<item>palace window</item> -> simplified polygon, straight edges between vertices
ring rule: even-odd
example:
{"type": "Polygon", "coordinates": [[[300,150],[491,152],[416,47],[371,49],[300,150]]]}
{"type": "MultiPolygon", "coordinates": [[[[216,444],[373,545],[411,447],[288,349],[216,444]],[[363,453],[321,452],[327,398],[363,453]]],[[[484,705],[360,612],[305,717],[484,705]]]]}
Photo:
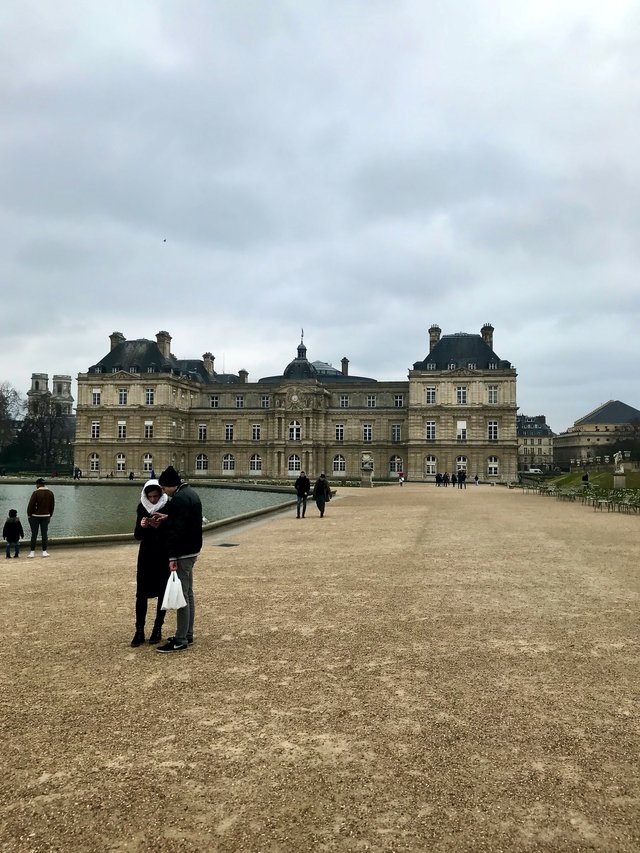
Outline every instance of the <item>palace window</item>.
{"type": "Polygon", "coordinates": [[[253,423],[252,426],[252,440],[257,441],[261,440],[261,423],[253,423]]]}
{"type": "Polygon", "coordinates": [[[437,459],[434,455],[430,455],[426,457],[425,456],[424,472],[429,475],[437,473],[437,459]]]}
{"type": "Polygon", "coordinates": [[[150,473],[153,469],[153,457],[151,453],[146,453],[143,457],[143,473],[150,473]]]}
{"type": "Polygon", "coordinates": [[[154,427],[153,420],[148,420],[144,422],[144,439],[153,439],[153,433],[154,427]]]}
{"type": "Polygon", "coordinates": [[[237,395],[236,398],[236,408],[240,409],[244,408],[244,402],[245,400],[244,395],[237,395]]]}
{"type": "Polygon", "coordinates": [[[337,474],[346,472],[346,462],[345,457],[338,453],[333,459],[333,472],[337,474]]]}
{"type": "Polygon", "coordinates": [[[389,470],[390,474],[398,474],[404,470],[402,457],[395,455],[390,458],[389,463],[389,470]]]}
{"type": "Polygon", "coordinates": [[[487,437],[489,441],[498,441],[498,421],[489,421],[487,427],[487,437]]]}
{"type": "Polygon", "coordinates": [[[270,407],[270,396],[268,395],[262,395],[261,398],[261,408],[262,408],[266,409],[270,407]]]}
{"type": "Polygon", "coordinates": [[[262,461],[261,456],[257,454],[253,454],[250,458],[250,464],[249,469],[253,472],[260,472],[262,469],[262,461]]]}
{"type": "Polygon", "coordinates": [[[120,453],[116,455],[116,472],[124,472],[126,469],[126,458],[124,454],[120,453]]]}
{"type": "Polygon", "coordinates": [[[344,442],[344,424],[340,423],[335,425],[335,440],[338,442],[344,442]]]}
{"type": "Polygon", "coordinates": [[[234,424],[225,424],[225,441],[232,441],[234,436],[234,424]]]}
{"type": "Polygon", "coordinates": [[[467,386],[456,386],[456,402],[459,406],[467,403],[467,386]]]}
{"type": "Polygon", "coordinates": [[[128,398],[128,392],[126,388],[118,388],[118,405],[126,405],[128,398]]]}
{"type": "Polygon", "coordinates": [[[207,425],[203,423],[198,424],[198,441],[205,441],[207,438],[207,425]]]}
{"type": "Polygon", "coordinates": [[[89,457],[89,468],[90,472],[99,472],[100,468],[100,458],[98,454],[92,453],[89,457]]]}
{"type": "Polygon", "coordinates": [[[467,457],[463,456],[458,456],[456,459],[456,469],[458,472],[462,471],[467,472],[467,468],[468,462],[467,457]]]}
{"type": "Polygon", "coordinates": [[[209,402],[210,408],[219,408],[219,396],[217,395],[210,395],[209,400],[209,402]]]}
{"type": "Polygon", "coordinates": [[[401,424],[391,424],[391,442],[397,443],[401,441],[401,424]]]}
{"type": "Polygon", "coordinates": [[[429,385],[425,387],[425,404],[436,404],[436,385],[429,385]]]}
{"type": "Polygon", "coordinates": [[[300,423],[296,420],[289,423],[288,432],[289,430],[289,441],[300,441],[301,437],[301,427],[300,423]]]}
{"type": "Polygon", "coordinates": [[[153,387],[146,387],[145,390],[145,405],[149,406],[154,405],[155,399],[155,391],[153,387]]]}
{"type": "Polygon", "coordinates": [[[295,454],[288,457],[288,469],[289,473],[293,473],[301,471],[301,461],[299,456],[295,454]]]}
{"type": "Polygon", "coordinates": [[[362,431],[362,436],[363,442],[372,442],[373,438],[373,425],[369,423],[363,424],[362,431]]]}
{"type": "Polygon", "coordinates": [[[350,402],[349,395],[344,394],[340,396],[339,403],[339,407],[342,408],[349,408],[350,402]]]}
{"type": "Polygon", "coordinates": [[[118,421],[117,426],[117,438],[121,440],[126,439],[126,435],[127,429],[126,421],[118,421]]]}
{"type": "Polygon", "coordinates": [[[398,408],[402,408],[404,405],[404,395],[402,394],[396,394],[394,397],[394,407],[398,408]]]}
{"type": "Polygon", "coordinates": [[[462,420],[456,422],[456,435],[457,441],[462,442],[467,441],[467,422],[462,420]]]}
{"type": "Polygon", "coordinates": [[[498,404],[498,385],[489,385],[487,389],[488,397],[488,404],[498,404]]]}
{"type": "Polygon", "coordinates": [[[494,456],[489,456],[487,463],[487,474],[490,476],[497,476],[499,473],[499,462],[498,457],[494,456]]]}
{"type": "Polygon", "coordinates": [[[90,434],[92,439],[96,439],[100,438],[100,421],[93,421],[91,424],[91,432],[90,434]]]}
{"type": "Polygon", "coordinates": [[[370,408],[375,408],[377,404],[377,395],[373,394],[370,394],[366,396],[366,406],[370,408]]]}
{"type": "Polygon", "coordinates": [[[101,390],[98,388],[94,388],[92,391],[92,405],[97,406],[101,405],[101,390]]]}
{"type": "Polygon", "coordinates": [[[207,471],[209,466],[208,461],[208,456],[203,453],[196,455],[196,471],[207,471]]]}
{"type": "Polygon", "coordinates": [[[436,421],[426,421],[425,426],[425,441],[436,441],[436,421]]]}
{"type": "Polygon", "coordinates": [[[223,471],[235,471],[235,457],[231,454],[225,454],[223,457],[223,466],[222,464],[223,471]]]}

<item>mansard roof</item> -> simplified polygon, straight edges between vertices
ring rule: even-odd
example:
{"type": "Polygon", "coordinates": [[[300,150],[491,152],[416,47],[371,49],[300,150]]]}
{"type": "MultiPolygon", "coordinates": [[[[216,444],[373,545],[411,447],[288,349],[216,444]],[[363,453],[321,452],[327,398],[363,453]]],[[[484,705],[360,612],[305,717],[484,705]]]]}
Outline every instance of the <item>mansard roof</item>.
{"type": "Polygon", "coordinates": [[[491,366],[502,368],[512,368],[511,363],[505,360],[501,360],[491,347],[485,342],[480,334],[474,334],[459,332],[453,334],[443,335],[423,361],[415,362],[413,366],[415,370],[447,370],[453,363],[458,367],[465,368],[472,364],[478,369],[487,369],[491,366]]]}
{"type": "Polygon", "coordinates": [[[171,353],[167,359],[162,353],[156,341],[146,339],[124,340],[115,346],[107,355],[89,369],[89,373],[110,373],[117,369],[129,372],[146,373],[150,372],[165,373],[170,372],[184,377],[201,384],[230,384],[241,383],[239,376],[232,374],[218,374],[214,372],[213,377],[208,373],[201,359],[177,359],[171,353]]]}
{"type": "Polygon", "coordinates": [[[629,405],[617,400],[611,400],[575,422],[575,426],[583,424],[627,424],[640,419],[640,411],[629,405]]]}
{"type": "Polygon", "coordinates": [[[134,367],[142,373],[153,367],[157,372],[169,372],[180,368],[178,362],[172,354],[167,359],[161,352],[156,342],[146,339],[124,340],[116,346],[90,369],[90,372],[111,372],[115,369],[121,369],[127,371],[134,367]],[[94,367],[101,368],[101,371],[94,371],[94,367]]]}

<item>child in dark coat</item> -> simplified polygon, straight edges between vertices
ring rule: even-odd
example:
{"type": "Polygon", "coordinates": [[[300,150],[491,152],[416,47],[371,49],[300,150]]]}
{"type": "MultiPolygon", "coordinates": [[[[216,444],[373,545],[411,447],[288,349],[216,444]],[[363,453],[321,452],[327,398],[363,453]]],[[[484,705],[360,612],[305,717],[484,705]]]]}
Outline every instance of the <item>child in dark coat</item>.
{"type": "Polygon", "coordinates": [[[3,528],[3,537],[6,541],[6,558],[9,559],[11,547],[13,544],[15,558],[19,557],[20,541],[24,536],[24,531],[15,509],[11,509],[9,512],[3,528]]]}

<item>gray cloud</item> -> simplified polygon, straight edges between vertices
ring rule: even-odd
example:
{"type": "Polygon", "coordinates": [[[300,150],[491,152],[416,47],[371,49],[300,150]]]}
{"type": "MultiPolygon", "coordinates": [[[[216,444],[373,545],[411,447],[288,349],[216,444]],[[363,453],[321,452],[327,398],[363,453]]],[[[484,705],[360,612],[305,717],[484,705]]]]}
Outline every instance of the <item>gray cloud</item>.
{"type": "Polygon", "coordinates": [[[471,0],[426,5],[418,0],[333,2],[186,0],[178,8],[158,2],[96,6],[65,0],[50,8],[9,1],[3,8],[0,35],[3,129],[0,139],[0,260],[7,310],[1,315],[0,377],[26,391],[33,370],[77,374],[106,354],[109,332],[119,329],[129,337],[151,337],[162,327],[170,330],[176,355],[196,357],[211,349],[229,371],[245,367],[253,378],[278,373],[292,359],[303,325],[310,356],[337,363],[346,354],[355,373],[399,380],[428,350],[427,327],[437,321],[444,331],[478,331],[485,320],[495,324],[495,350],[518,366],[520,407],[531,414],[546,413],[557,431],[612,396],[640,407],[634,334],[640,310],[638,227],[640,14],[631,1],[605,7],[595,0],[555,4],[483,3],[471,0]]]}

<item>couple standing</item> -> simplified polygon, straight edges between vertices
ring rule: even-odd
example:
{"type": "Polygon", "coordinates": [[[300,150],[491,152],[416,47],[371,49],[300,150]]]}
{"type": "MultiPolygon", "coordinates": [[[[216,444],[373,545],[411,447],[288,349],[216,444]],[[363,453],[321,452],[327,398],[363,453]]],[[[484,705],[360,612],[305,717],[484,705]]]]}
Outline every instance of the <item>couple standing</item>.
{"type": "Polygon", "coordinates": [[[162,610],[162,602],[166,585],[171,573],[175,571],[182,585],[186,605],[176,611],[177,624],[175,636],[170,637],[165,644],[157,648],[157,652],[175,652],[185,650],[193,641],[195,602],[193,591],[193,569],[202,547],[202,507],[197,493],[181,479],[177,471],[171,465],[161,473],[159,478],[150,480],[143,487],[137,511],[134,535],[140,542],[137,565],[136,630],[131,645],[135,647],[145,642],[145,625],[148,599],[158,597],[154,626],[148,642],[158,644],[161,640],[161,631],[166,611],[162,610]]]}
{"type": "MultiPolygon", "coordinates": [[[[295,482],[294,487],[297,494],[297,518],[301,518],[301,509],[303,519],[306,513],[306,505],[308,496],[311,490],[311,484],[304,471],[301,471],[300,475],[295,482]]],[[[320,512],[320,517],[324,517],[325,505],[330,499],[331,493],[329,484],[323,472],[314,484],[312,496],[320,512]]]]}

